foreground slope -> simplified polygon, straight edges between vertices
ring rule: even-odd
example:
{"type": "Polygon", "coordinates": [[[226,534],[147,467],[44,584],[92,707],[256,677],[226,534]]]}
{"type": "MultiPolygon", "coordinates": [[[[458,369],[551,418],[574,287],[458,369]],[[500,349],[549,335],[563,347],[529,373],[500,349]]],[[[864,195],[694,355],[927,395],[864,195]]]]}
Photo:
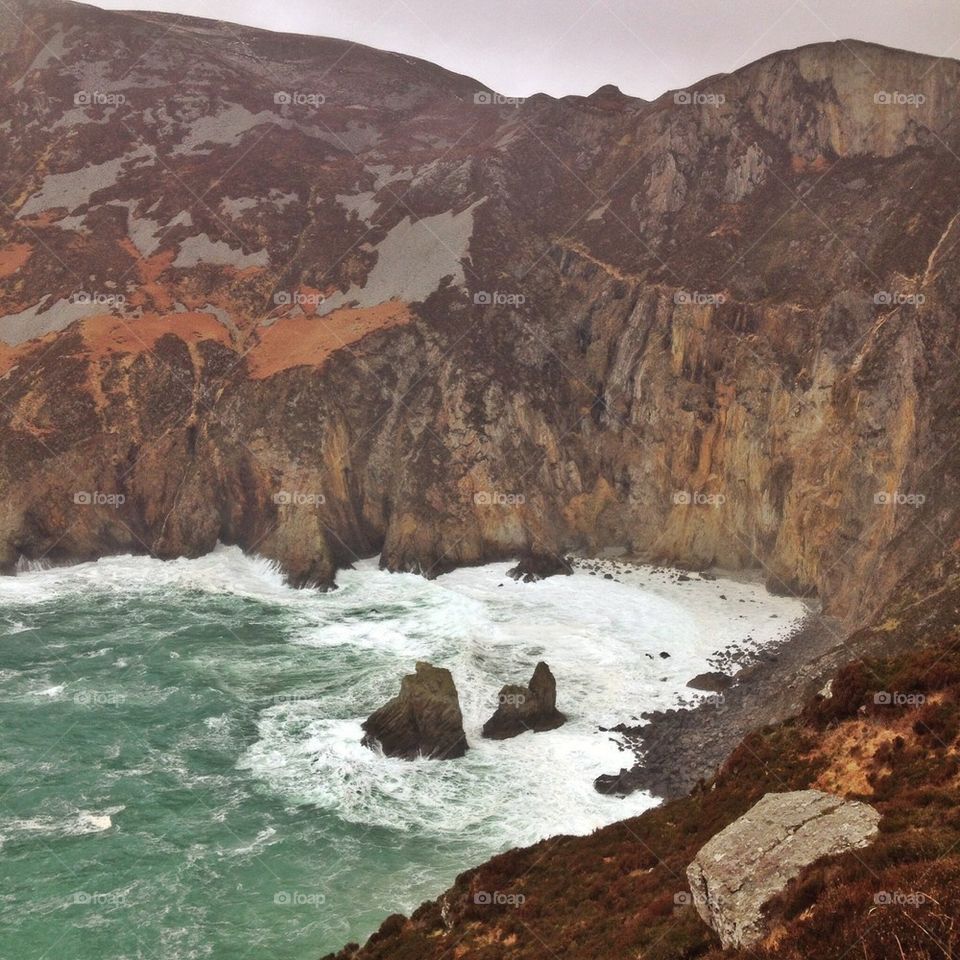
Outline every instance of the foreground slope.
{"type": "Polygon", "coordinates": [[[844,668],[832,682],[829,693],[810,702],[802,718],[749,735],[714,778],[687,797],[583,837],[556,837],[527,849],[510,851],[462,874],[443,896],[420,907],[411,918],[389,917],[363,948],[348,945],[334,960],[480,960],[560,958],[564,960],[680,960],[732,958],[759,960],[806,960],[810,957],[924,960],[955,957],[960,946],[960,739],[960,571],[955,563],[946,571],[925,570],[902,585],[874,625],[852,636],[850,643],[876,651],[844,668]],[[769,933],[752,948],[722,950],[718,939],[699,917],[685,870],[702,846],[766,795],[810,788],[870,803],[881,815],[879,835],[868,847],[814,863],[791,881],[769,908],[769,933]]]}

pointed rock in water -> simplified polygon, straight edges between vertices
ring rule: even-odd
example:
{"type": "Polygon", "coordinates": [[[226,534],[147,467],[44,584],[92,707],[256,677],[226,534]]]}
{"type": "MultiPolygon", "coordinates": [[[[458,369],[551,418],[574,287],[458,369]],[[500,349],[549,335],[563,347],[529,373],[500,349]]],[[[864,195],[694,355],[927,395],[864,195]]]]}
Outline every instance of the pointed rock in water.
{"type": "Polygon", "coordinates": [[[414,759],[421,756],[434,759],[449,759],[462,757],[468,749],[457,691],[450,671],[418,661],[415,674],[403,677],[399,694],[371,715],[363,724],[363,745],[373,749],[378,746],[386,756],[414,759]]]}
{"type": "Polygon", "coordinates": [[[562,725],[567,718],[556,709],[556,681],[547,664],[539,661],[527,687],[512,685],[503,686],[499,695],[499,705],[495,713],[483,726],[483,736],[492,739],[508,739],[528,730],[538,732],[554,729],[562,725]]]}
{"type": "Polygon", "coordinates": [[[529,583],[559,575],[572,576],[573,569],[570,563],[562,556],[546,554],[531,554],[522,558],[516,566],[507,571],[507,575],[514,579],[529,583]]]}

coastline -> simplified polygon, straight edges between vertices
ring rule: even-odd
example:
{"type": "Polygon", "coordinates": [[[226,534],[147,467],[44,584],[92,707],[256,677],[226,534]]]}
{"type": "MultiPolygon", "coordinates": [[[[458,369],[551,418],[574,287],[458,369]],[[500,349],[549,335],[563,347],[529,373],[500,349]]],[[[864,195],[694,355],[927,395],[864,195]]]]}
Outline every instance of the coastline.
{"type": "MultiPolygon", "coordinates": [[[[255,744],[245,746],[242,763],[231,763],[239,791],[252,778],[301,809],[317,803],[358,815],[341,817],[345,824],[369,823],[375,805],[379,827],[403,826],[408,812],[419,808],[425,791],[443,799],[434,767],[399,764],[388,770],[359,748],[359,735],[344,726],[340,712],[318,714],[312,704],[331,667],[330,651],[345,639],[338,633],[349,620],[375,624],[364,633],[364,658],[379,650],[383,668],[424,652],[421,619],[431,610],[433,631],[444,634],[443,644],[426,652],[462,656],[459,671],[465,691],[477,690],[485,659],[519,645],[545,645],[554,664],[566,664],[569,684],[597,669],[616,680],[606,688],[607,705],[584,725],[582,745],[551,754],[552,776],[566,757],[577,762],[563,779],[580,785],[567,801],[551,786],[530,808],[537,821],[575,811],[584,827],[552,831],[549,842],[566,835],[590,836],[598,828],[586,821],[595,803],[618,808],[599,830],[640,815],[632,806],[653,806],[671,785],[630,783],[633,796],[623,800],[593,792],[593,780],[610,766],[631,762],[631,747],[644,757],[639,776],[671,774],[696,780],[695,762],[719,765],[737,742],[739,724],[730,722],[730,708],[739,696],[751,695],[764,708],[784,702],[781,674],[796,675],[833,644],[841,655],[840,634],[831,634],[817,617],[805,616],[811,605],[767,594],[757,576],[710,571],[703,573],[617,560],[576,558],[577,578],[558,577],[532,585],[513,582],[498,564],[494,570],[461,569],[434,583],[417,576],[387,574],[372,557],[345,576],[342,591],[326,595],[290,589],[272,563],[224,547],[204,559],[169,561],[122,557],[60,571],[36,571],[4,584],[13,599],[76,597],[78,603],[92,602],[88,588],[94,580],[101,590],[124,595],[144,586],[178,591],[203,585],[216,600],[208,624],[208,642],[229,645],[232,679],[214,705],[200,698],[200,723],[194,722],[204,748],[232,755],[239,728],[232,725],[231,690],[246,689],[246,701],[260,703],[255,744]],[[483,658],[478,662],[458,632],[464,616],[464,597],[474,604],[493,603],[499,609],[517,606],[498,643],[490,628],[499,620],[480,616],[474,621],[482,635],[483,658]],[[739,681],[723,698],[708,697],[692,710],[683,703],[701,696],[683,686],[701,671],[737,671],[739,681]],[[622,719],[638,724],[630,709],[641,704],[661,710],[647,726],[622,730],[617,740],[628,748],[611,754],[607,731],[622,719]],[[661,752],[646,758],[640,736],[659,732],[661,752]],[[273,677],[260,659],[265,639],[278,645],[268,661],[279,670],[273,677]],[[354,589],[365,577],[378,581],[382,588],[359,598],[354,589]],[[593,660],[582,662],[585,624],[593,631],[593,660]],[[224,602],[236,613],[226,638],[220,625],[224,602]],[[711,718],[719,731],[707,751],[700,740],[711,718]],[[281,607],[289,609],[297,643],[282,626],[281,607]],[[340,791],[338,771],[352,765],[352,782],[340,791]],[[244,644],[248,642],[246,662],[260,664],[257,669],[242,668],[244,644]],[[298,687],[285,686],[295,662],[298,687]],[[647,677],[646,686],[627,682],[632,677],[647,677]],[[257,603],[268,604],[270,612],[255,612],[257,603]],[[375,642],[381,630],[388,632],[382,645],[375,642]],[[719,716],[701,719],[710,709],[719,716]]],[[[131,646],[127,623],[116,623],[108,640],[98,633],[88,652],[102,656],[102,687],[88,688],[86,663],[83,678],[57,675],[32,684],[51,713],[113,701],[115,669],[127,670],[142,652],[131,646]]],[[[511,744],[503,756],[491,755],[485,767],[481,748],[475,745],[476,776],[499,769],[504,787],[487,809],[503,808],[525,773],[550,786],[542,766],[544,741],[529,737],[511,744]]],[[[294,819],[287,834],[267,803],[242,831],[234,824],[243,841],[231,867],[248,885],[260,849],[302,838],[303,823],[294,819]]],[[[283,852],[300,872],[279,892],[268,885],[260,894],[264,899],[323,888],[324,909],[336,910],[341,889],[334,875],[321,882],[308,862],[317,848],[306,845],[283,852]]],[[[204,671],[194,673],[188,634],[180,631],[167,656],[151,664],[151,670],[162,670],[164,689],[206,682],[204,671]]],[[[98,817],[117,807],[117,828],[132,830],[136,823],[136,805],[110,793],[92,807],[98,817]]],[[[497,857],[494,851],[465,857],[463,849],[449,851],[458,868],[480,869],[497,857]]],[[[422,852],[432,866],[437,854],[431,841],[419,852],[414,841],[395,862],[416,866],[422,852]]],[[[417,907],[391,903],[392,880],[379,891],[384,915],[415,912],[417,907]]],[[[452,871],[435,889],[417,891],[420,903],[430,903],[457,875],[452,871]]],[[[123,710],[126,698],[140,702],[153,688],[128,690],[110,709],[123,710]]],[[[522,836],[509,839],[510,851],[529,849],[536,842],[522,836]]],[[[494,670],[498,680],[512,672],[509,655],[494,670]]],[[[419,882],[416,870],[399,870],[405,884],[419,882]]],[[[393,683],[379,680],[373,702],[393,683]]],[[[355,940],[368,934],[359,926],[346,934],[355,940]]],[[[462,829],[465,809],[459,808],[455,828],[462,829]]],[[[742,725],[762,722],[748,712],[742,725]]],[[[811,667],[809,682],[821,672],[811,667]]],[[[481,713],[493,702],[485,696],[481,713]]]]}
{"type": "MultiPolygon", "coordinates": [[[[710,670],[726,679],[714,693],[690,686],[689,701],[667,709],[645,711],[604,730],[626,742],[636,755],[633,765],[600,775],[594,783],[598,792],[623,797],[642,790],[664,801],[685,796],[701,782],[711,778],[748,734],[769,725],[780,723],[799,713],[810,698],[819,692],[840,667],[855,657],[850,644],[850,631],[838,619],[823,614],[817,602],[805,601],[807,612],[787,633],[775,641],[751,646],[752,637],[728,646],[710,658],[710,670]]],[[[569,557],[575,567],[612,580],[633,580],[653,566],[635,557],[569,557]]],[[[756,585],[764,582],[761,573],[714,568],[699,572],[665,565],[652,569],[665,571],[676,581],[721,581],[756,585]]]]}
{"type": "Polygon", "coordinates": [[[617,732],[627,736],[637,754],[634,766],[598,778],[595,785],[600,792],[625,795],[641,789],[667,801],[686,795],[700,783],[711,778],[749,733],[797,715],[809,699],[821,691],[838,669],[856,656],[845,642],[849,636],[837,620],[813,610],[784,640],[758,651],[733,674],[731,687],[698,703],[667,710],[642,713],[643,725],[616,727],[617,732]]]}

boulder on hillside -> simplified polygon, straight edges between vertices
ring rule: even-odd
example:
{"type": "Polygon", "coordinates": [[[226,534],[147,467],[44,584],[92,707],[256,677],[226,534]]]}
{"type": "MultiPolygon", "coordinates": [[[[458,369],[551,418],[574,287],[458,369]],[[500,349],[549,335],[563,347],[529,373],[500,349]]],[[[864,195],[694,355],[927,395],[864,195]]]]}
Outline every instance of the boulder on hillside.
{"type": "Polygon", "coordinates": [[[765,794],[749,811],[712,838],[686,869],[693,902],[704,921],[717,933],[724,948],[748,948],[765,936],[771,920],[765,908],[804,868],[821,858],[868,846],[877,833],[880,814],[869,804],[847,800],[815,790],[765,794]]]}
{"type": "Polygon", "coordinates": [[[529,583],[559,575],[569,576],[574,572],[571,565],[564,557],[553,554],[531,554],[522,558],[516,566],[507,571],[507,575],[514,579],[529,583]]]}
{"type": "Polygon", "coordinates": [[[458,694],[450,671],[418,661],[415,674],[405,676],[402,680],[399,694],[371,715],[363,724],[364,735],[362,744],[372,749],[378,747],[387,756],[414,759],[421,756],[434,759],[450,759],[463,756],[468,748],[464,731],[458,694]]]}
{"type": "Polygon", "coordinates": [[[484,737],[492,739],[508,739],[526,731],[540,732],[557,728],[563,724],[566,718],[556,709],[556,681],[547,664],[539,661],[528,686],[508,685],[502,688],[498,698],[499,704],[495,713],[484,725],[482,732],[484,737]]]}
{"type": "Polygon", "coordinates": [[[734,680],[724,673],[714,671],[700,674],[687,682],[686,687],[696,690],[713,693],[721,693],[733,686],[734,680]]]}

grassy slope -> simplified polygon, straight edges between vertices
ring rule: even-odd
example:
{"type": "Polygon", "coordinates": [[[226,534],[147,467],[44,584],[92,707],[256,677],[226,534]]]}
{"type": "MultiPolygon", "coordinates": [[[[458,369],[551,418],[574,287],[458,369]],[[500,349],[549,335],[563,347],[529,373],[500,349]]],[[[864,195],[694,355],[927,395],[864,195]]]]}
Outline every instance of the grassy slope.
{"type": "Polygon", "coordinates": [[[804,958],[938,958],[960,956],[960,671],[960,576],[937,571],[907,583],[866,637],[874,648],[901,652],[851,663],[834,679],[831,697],[811,703],[801,718],[748,736],[712,782],[685,798],[580,838],[555,838],[527,849],[511,851],[461,875],[444,897],[420,907],[409,920],[391,916],[363,948],[348,947],[337,957],[400,960],[439,958],[543,960],[642,958],[648,960],[701,957],[804,958]],[[686,900],[685,868],[704,842],[743,813],[766,792],[799,789],[813,786],[872,802],[883,814],[880,837],[870,848],[811,866],[787,889],[775,906],[773,932],[758,950],[725,953],[686,900]],[[877,703],[877,692],[906,694],[908,703],[877,703]],[[502,902],[484,903],[481,893],[499,894],[502,902]]]}

